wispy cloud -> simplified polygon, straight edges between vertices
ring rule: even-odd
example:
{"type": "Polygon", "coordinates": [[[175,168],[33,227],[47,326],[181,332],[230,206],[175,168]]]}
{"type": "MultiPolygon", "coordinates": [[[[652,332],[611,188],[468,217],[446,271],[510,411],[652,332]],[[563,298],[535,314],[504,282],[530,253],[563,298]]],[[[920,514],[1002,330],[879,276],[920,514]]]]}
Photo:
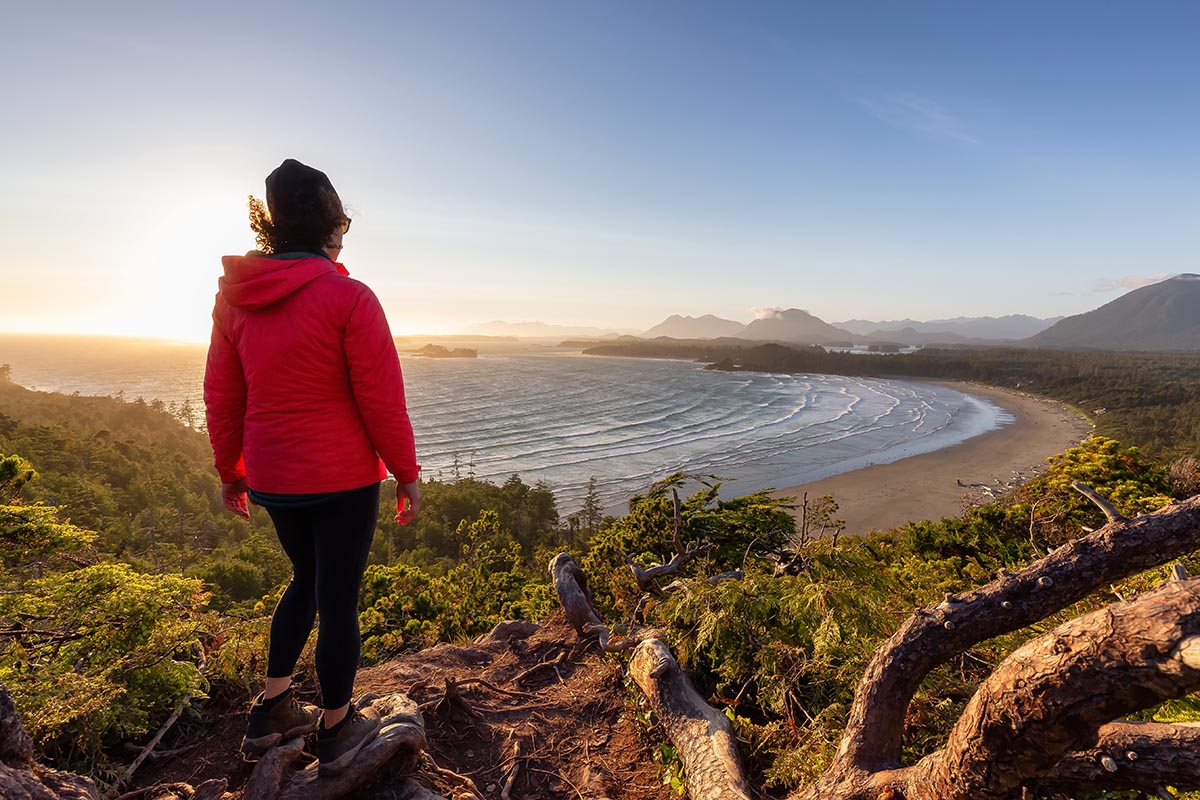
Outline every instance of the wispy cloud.
{"type": "Polygon", "coordinates": [[[756,319],[760,320],[765,319],[777,319],[781,317],[784,309],[777,307],[757,307],[752,310],[756,319]]]}
{"type": "Polygon", "coordinates": [[[1132,276],[1111,280],[1097,281],[1092,292],[1097,294],[1118,291],[1126,291],[1163,281],[1169,278],[1175,277],[1175,273],[1157,273],[1152,275],[1132,276]]]}
{"type": "Polygon", "coordinates": [[[854,98],[862,107],[882,122],[900,130],[934,139],[950,140],[970,144],[979,144],[980,140],[970,134],[962,121],[946,107],[929,98],[910,93],[896,93],[881,97],[858,97],[854,98]]]}

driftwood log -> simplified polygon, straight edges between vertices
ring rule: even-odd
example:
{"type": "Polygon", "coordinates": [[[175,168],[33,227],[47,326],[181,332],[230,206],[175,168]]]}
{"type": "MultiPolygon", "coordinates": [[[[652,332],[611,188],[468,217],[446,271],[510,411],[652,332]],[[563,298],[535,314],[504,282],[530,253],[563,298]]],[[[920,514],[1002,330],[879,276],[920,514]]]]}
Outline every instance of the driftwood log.
{"type": "Polygon", "coordinates": [[[649,700],[672,741],[678,749],[684,766],[689,794],[692,800],[720,800],[724,798],[751,799],[750,788],[742,773],[735,734],[727,717],[707,704],[695,689],[665,644],[659,639],[648,639],[639,644],[632,655],[629,667],[630,675],[649,700]]]}
{"type": "MultiPolygon", "coordinates": [[[[789,800],[1006,800],[1037,792],[1126,789],[1167,796],[1164,786],[1200,790],[1200,725],[1121,722],[1117,718],[1200,689],[1200,579],[1175,578],[1152,591],[1079,617],[1027,642],[1000,664],[968,703],[942,749],[911,765],[901,763],[901,744],[908,707],[922,680],[933,670],[987,639],[1027,627],[1118,581],[1200,549],[1200,496],[1134,519],[1123,518],[1107,501],[1086,487],[1075,487],[1103,509],[1109,521],[1104,527],[1063,546],[1016,573],[1001,572],[993,582],[916,611],[878,649],[859,684],[841,745],[831,765],[813,784],[793,792],[789,800]]],[[[658,712],[687,769],[686,787],[691,798],[742,800],[749,791],[729,731],[715,722],[701,735],[699,722],[725,718],[700,699],[661,641],[642,641],[631,662],[631,672],[658,712]]]]}

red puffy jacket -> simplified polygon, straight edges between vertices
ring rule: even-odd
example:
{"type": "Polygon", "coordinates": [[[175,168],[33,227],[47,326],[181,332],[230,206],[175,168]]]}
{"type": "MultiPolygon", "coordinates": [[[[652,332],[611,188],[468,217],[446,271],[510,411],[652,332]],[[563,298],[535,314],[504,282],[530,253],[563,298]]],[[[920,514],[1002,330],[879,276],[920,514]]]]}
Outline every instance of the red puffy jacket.
{"type": "Polygon", "coordinates": [[[214,323],[205,376],[204,393],[208,431],[221,481],[231,483],[245,478],[249,487],[264,493],[311,494],[355,489],[382,480],[389,470],[402,483],[416,481],[419,472],[398,356],[382,307],[371,289],[350,277],[342,265],[316,255],[287,260],[252,254],[225,257],[213,314],[214,323]]]}

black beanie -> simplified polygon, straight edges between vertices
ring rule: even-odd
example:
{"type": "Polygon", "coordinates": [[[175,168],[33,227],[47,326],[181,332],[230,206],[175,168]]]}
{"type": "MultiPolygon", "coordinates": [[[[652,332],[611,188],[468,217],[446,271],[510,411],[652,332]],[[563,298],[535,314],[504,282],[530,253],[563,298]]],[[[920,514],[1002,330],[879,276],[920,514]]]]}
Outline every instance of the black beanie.
{"type": "Polygon", "coordinates": [[[301,217],[305,212],[324,206],[323,190],[337,195],[332,184],[324,172],[308,166],[294,159],[287,159],[268,175],[265,182],[267,208],[273,220],[301,217]]]}

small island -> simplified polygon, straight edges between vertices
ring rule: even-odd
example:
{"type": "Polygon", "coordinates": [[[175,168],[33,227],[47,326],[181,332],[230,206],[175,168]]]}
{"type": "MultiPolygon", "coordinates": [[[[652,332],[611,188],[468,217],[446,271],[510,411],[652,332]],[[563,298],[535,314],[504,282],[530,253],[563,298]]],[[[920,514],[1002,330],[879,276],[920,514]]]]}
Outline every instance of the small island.
{"type": "Polygon", "coordinates": [[[463,347],[455,348],[448,348],[444,346],[430,343],[419,349],[413,352],[417,355],[432,358],[476,358],[478,354],[476,349],[463,347]]]}

